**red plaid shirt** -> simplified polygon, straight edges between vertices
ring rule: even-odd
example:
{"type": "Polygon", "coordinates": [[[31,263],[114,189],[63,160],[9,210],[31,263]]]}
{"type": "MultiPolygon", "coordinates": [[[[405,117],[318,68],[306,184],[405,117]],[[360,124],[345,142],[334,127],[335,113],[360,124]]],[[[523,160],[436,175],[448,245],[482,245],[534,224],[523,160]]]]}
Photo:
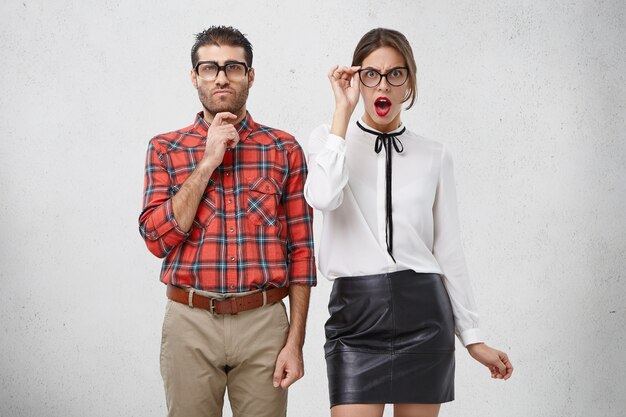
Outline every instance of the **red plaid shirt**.
{"type": "Polygon", "coordinates": [[[303,151],[294,137],[284,132],[255,123],[249,113],[236,127],[241,139],[235,149],[226,152],[222,163],[213,173],[197,210],[191,229],[186,233],[180,229],[174,217],[171,198],[193,171],[203,155],[209,126],[200,111],[193,125],[177,131],[156,136],[149,143],[146,162],[143,209],[139,219],[139,229],[150,251],[158,257],[164,257],[161,273],[161,282],[220,293],[249,291],[259,288],[282,287],[292,284],[316,285],[312,229],[312,211],[304,199],[303,191],[307,170],[303,151]]]}

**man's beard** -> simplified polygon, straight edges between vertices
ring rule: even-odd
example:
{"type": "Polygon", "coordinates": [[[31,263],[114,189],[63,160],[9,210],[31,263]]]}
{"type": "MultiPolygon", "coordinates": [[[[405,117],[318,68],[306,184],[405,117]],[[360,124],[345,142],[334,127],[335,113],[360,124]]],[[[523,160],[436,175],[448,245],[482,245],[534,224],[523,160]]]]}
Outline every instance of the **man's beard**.
{"type": "Polygon", "coordinates": [[[249,91],[249,87],[246,85],[240,90],[233,89],[234,91],[232,98],[232,100],[222,101],[212,99],[211,91],[207,92],[200,88],[197,89],[199,98],[204,108],[210,115],[214,116],[218,113],[223,112],[229,112],[239,116],[246,103],[249,91]]]}

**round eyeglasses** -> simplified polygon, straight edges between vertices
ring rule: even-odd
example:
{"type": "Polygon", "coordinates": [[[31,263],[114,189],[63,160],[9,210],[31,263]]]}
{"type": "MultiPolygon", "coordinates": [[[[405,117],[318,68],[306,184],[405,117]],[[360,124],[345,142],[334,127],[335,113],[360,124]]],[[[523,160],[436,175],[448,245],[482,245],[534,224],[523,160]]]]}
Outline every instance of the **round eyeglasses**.
{"type": "Polygon", "coordinates": [[[235,61],[226,62],[223,66],[218,65],[218,63],[213,61],[199,61],[194,68],[198,77],[207,81],[214,81],[218,76],[220,71],[224,71],[224,72],[229,81],[241,81],[248,73],[249,69],[246,63],[235,61]]]}
{"type": "Polygon", "coordinates": [[[408,80],[408,68],[404,67],[397,67],[391,69],[386,73],[383,74],[376,70],[371,68],[367,68],[358,70],[360,82],[365,86],[372,88],[379,85],[383,77],[386,79],[388,84],[395,87],[401,86],[408,80]]]}

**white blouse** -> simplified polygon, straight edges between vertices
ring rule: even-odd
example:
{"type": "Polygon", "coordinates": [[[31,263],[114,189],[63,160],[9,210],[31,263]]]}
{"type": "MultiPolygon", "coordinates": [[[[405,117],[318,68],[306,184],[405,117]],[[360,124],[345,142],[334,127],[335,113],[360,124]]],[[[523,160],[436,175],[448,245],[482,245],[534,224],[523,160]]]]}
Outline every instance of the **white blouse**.
{"type": "MultiPolygon", "coordinates": [[[[359,129],[356,123],[350,123],[345,139],[329,133],[329,127],[323,124],[312,132],[308,145],[308,175],[304,190],[306,200],[313,208],[323,212],[323,227],[318,255],[320,272],[327,278],[333,280],[339,277],[378,274],[410,269],[420,273],[440,273],[452,304],[457,336],[465,346],[482,341],[478,325],[478,315],[471,284],[467,271],[461,240],[452,159],[448,150],[440,143],[423,138],[408,130],[398,137],[404,148],[403,153],[392,152],[393,248],[394,262],[387,252],[386,237],[385,149],[378,154],[373,150],[376,137],[359,129]]],[[[375,130],[361,120],[362,125],[371,130],[375,130]]]]}

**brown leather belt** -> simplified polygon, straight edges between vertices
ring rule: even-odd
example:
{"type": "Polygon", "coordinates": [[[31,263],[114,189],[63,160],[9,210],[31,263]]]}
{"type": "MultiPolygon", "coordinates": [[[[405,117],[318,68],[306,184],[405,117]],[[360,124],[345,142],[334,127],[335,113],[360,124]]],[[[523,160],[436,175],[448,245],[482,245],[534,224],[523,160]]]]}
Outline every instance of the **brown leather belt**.
{"type": "Polygon", "coordinates": [[[230,297],[223,299],[212,298],[198,294],[193,290],[186,290],[168,283],[166,293],[168,298],[179,303],[185,304],[195,308],[200,308],[208,310],[212,313],[223,314],[234,314],[260,307],[266,304],[271,304],[279,301],[288,295],[288,288],[284,287],[280,288],[272,288],[268,290],[238,297],[230,297]]]}

